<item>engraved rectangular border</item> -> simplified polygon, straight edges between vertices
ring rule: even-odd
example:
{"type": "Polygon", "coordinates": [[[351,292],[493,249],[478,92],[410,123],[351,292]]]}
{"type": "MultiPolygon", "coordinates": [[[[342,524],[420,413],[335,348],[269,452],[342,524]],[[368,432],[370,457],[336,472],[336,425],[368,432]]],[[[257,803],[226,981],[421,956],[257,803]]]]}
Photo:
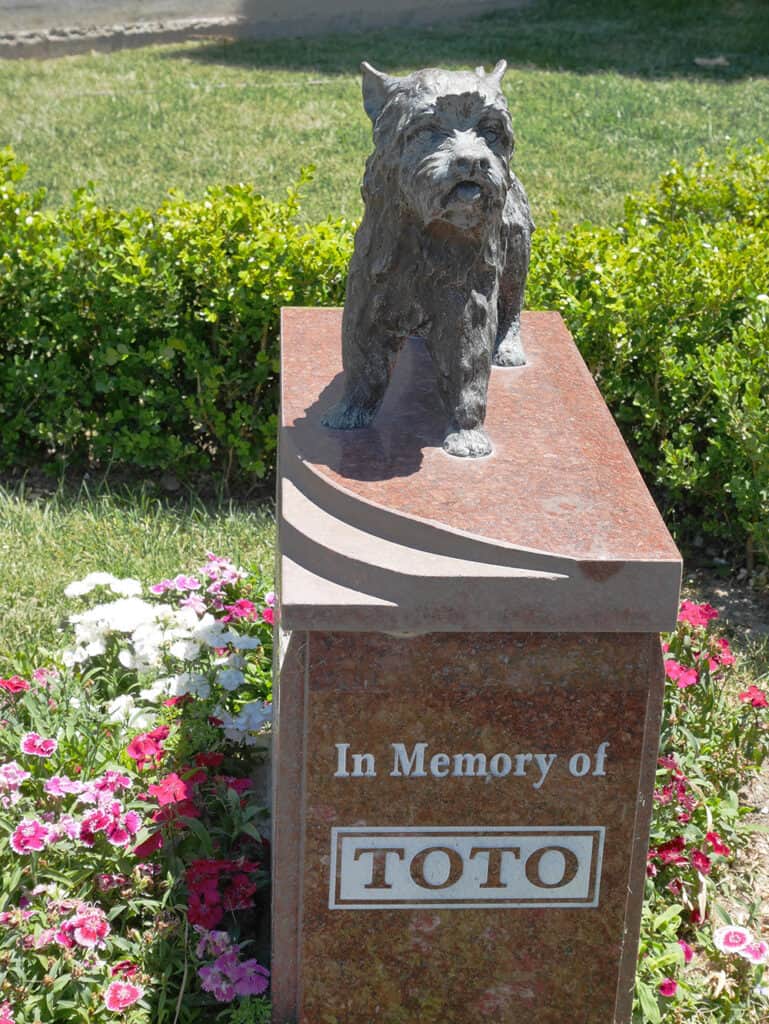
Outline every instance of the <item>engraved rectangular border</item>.
{"type": "Polygon", "coordinates": [[[331,844],[329,894],[329,910],[481,909],[521,908],[582,909],[596,908],[599,904],[601,874],[606,830],[604,826],[436,826],[432,827],[408,826],[399,827],[381,826],[331,827],[331,844]],[[417,902],[405,900],[377,901],[344,901],[339,894],[341,875],[341,841],[343,837],[373,835],[397,838],[414,834],[439,837],[471,834],[480,838],[489,835],[517,835],[522,833],[555,836],[581,834],[593,834],[591,865],[592,870],[588,895],[583,899],[561,900],[530,900],[522,898],[475,900],[437,901],[428,899],[417,902]]]}

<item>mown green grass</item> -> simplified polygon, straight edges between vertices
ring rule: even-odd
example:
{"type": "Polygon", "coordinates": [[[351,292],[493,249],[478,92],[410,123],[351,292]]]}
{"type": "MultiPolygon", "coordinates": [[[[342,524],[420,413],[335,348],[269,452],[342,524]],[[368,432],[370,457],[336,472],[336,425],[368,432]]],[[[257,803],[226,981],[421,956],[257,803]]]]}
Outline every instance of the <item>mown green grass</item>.
{"type": "Polygon", "coordinates": [[[22,489],[0,491],[0,675],[46,664],[46,656],[70,642],[60,632],[68,614],[78,609],[62,594],[67,583],[94,571],[108,571],[115,575],[136,577],[147,583],[196,567],[208,551],[226,555],[243,566],[259,565],[270,574],[274,556],[274,522],[270,506],[240,507],[223,503],[207,507],[193,498],[169,504],[143,489],[89,493],[85,487],[70,494],[62,489],[50,496],[30,496],[22,489]]]}
{"type": "Polygon", "coordinates": [[[0,142],[11,143],[30,168],[30,182],[48,187],[50,203],[62,203],[72,188],[93,179],[103,200],[119,205],[156,204],[171,186],[196,197],[210,184],[252,179],[272,198],[295,180],[302,164],[315,163],[318,172],[304,203],[307,218],[360,214],[359,184],[371,129],[361,108],[358,65],[362,57],[394,73],[425,65],[472,66],[505,57],[511,64],[505,86],[517,129],[516,167],[530,194],[536,218],[544,222],[555,210],[566,225],[586,218],[606,223],[619,215],[625,193],[647,187],[673,158],[690,163],[701,148],[710,154],[769,135],[769,6],[762,0],[629,0],[621,5],[605,0],[536,0],[530,5],[459,23],[341,36],[288,40],[195,43],[40,62],[6,62],[0,66],[0,142]],[[695,60],[726,59],[726,66],[700,67],[695,60]]]}
{"type": "MultiPolygon", "coordinates": [[[[673,157],[689,163],[701,147],[710,154],[769,135],[769,7],[764,0],[630,0],[620,5],[611,0],[543,1],[469,21],[424,28],[283,41],[207,42],[56,60],[0,63],[0,144],[12,144],[29,167],[29,182],[48,189],[48,203],[62,203],[73,189],[92,179],[105,203],[154,205],[170,187],[199,196],[209,184],[253,179],[269,196],[278,196],[308,162],[318,167],[303,208],[308,219],[360,212],[358,188],[371,131],[361,107],[357,67],[362,57],[393,73],[427,65],[472,66],[505,57],[511,63],[505,85],[518,133],[516,165],[540,222],[556,211],[565,225],[587,218],[608,223],[620,213],[625,192],[647,187],[673,157]],[[726,66],[698,67],[696,58],[726,59],[726,66]]],[[[218,550],[241,562],[272,566],[273,527],[270,512],[256,507],[207,507],[192,499],[168,506],[146,491],[31,497],[19,490],[0,493],[0,671],[7,671],[19,651],[30,659],[59,644],[57,628],[69,609],[61,594],[67,582],[97,568],[148,580],[192,567],[207,549],[218,550]]]]}

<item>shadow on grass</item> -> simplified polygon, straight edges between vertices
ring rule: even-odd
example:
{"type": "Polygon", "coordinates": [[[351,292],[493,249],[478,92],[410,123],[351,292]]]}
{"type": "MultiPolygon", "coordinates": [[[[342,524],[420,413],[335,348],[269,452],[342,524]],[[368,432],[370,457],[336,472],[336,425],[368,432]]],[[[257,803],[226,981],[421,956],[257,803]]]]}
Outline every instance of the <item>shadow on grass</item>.
{"type": "Polygon", "coordinates": [[[213,475],[201,474],[194,480],[178,481],[172,472],[141,473],[130,471],[59,471],[52,465],[49,472],[43,469],[0,472],[0,494],[28,502],[55,501],[58,508],[69,509],[80,507],[82,503],[107,499],[134,509],[151,505],[179,513],[198,511],[204,513],[220,512],[224,508],[230,511],[270,510],[274,504],[275,484],[274,473],[263,479],[240,479],[228,483],[213,475]]]}
{"type": "MultiPolygon", "coordinates": [[[[535,0],[530,6],[498,10],[470,20],[423,26],[300,38],[225,40],[167,53],[170,58],[255,68],[319,72],[329,74],[356,74],[361,58],[389,70],[408,69],[420,66],[493,64],[502,56],[513,66],[584,73],[610,70],[624,75],[654,79],[683,77],[728,82],[743,78],[769,76],[769,5],[763,0],[630,0],[620,5],[613,0],[535,0]]],[[[244,14],[254,5],[244,0],[244,14]]]]}

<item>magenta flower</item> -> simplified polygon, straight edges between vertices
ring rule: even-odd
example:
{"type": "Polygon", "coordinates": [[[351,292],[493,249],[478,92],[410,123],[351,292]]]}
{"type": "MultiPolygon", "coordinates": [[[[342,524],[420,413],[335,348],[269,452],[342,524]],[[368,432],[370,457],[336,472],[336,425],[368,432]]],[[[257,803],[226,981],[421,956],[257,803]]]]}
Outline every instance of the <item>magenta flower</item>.
{"type": "Polygon", "coordinates": [[[0,688],[11,694],[16,694],[30,689],[30,684],[21,677],[15,675],[5,679],[0,679],[0,688]]]}
{"type": "Polygon", "coordinates": [[[677,942],[683,952],[684,957],[684,961],[687,965],[691,962],[694,956],[694,950],[685,940],[681,939],[677,942]]]}
{"type": "Polygon", "coordinates": [[[695,869],[703,875],[708,875],[711,871],[712,865],[709,857],[703,852],[699,850],[694,850],[691,855],[691,862],[695,869]]]}
{"type": "Polygon", "coordinates": [[[727,953],[737,952],[747,945],[753,942],[753,935],[749,930],[743,927],[735,925],[726,925],[718,928],[713,934],[713,941],[716,948],[722,952],[727,953]]]}
{"type": "Polygon", "coordinates": [[[7,1000],[0,1004],[0,1024],[14,1024],[14,1019],[11,1005],[7,1000]]]}
{"type": "Polygon", "coordinates": [[[677,982],[673,979],[669,978],[665,978],[659,986],[659,991],[662,996],[669,998],[674,997],[677,991],[677,982]]]}
{"type": "Polygon", "coordinates": [[[678,621],[682,621],[694,626],[701,626],[706,627],[711,620],[718,618],[719,614],[717,610],[708,603],[698,604],[684,599],[681,604],[678,616],[678,621]]]}
{"type": "Polygon", "coordinates": [[[56,750],[58,745],[56,740],[52,738],[45,739],[35,732],[31,732],[23,736],[21,742],[21,751],[27,754],[46,758],[51,756],[56,750]]]}
{"type": "Polygon", "coordinates": [[[764,691],[763,691],[753,684],[747,690],[739,693],[739,699],[743,702],[750,702],[753,707],[760,708],[764,708],[769,707],[769,702],[764,691]]]}
{"type": "Polygon", "coordinates": [[[144,993],[142,988],[128,981],[116,981],[110,983],[104,994],[104,1000],[108,1009],[113,1012],[121,1012],[142,998],[144,993]]]}
{"type": "Polygon", "coordinates": [[[18,854],[23,854],[42,851],[52,840],[52,830],[41,822],[34,819],[25,819],[17,825],[9,840],[12,850],[18,854]]]}
{"type": "Polygon", "coordinates": [[[239,964],[231,973],[232,981],[237,995],[242,996],[260,995],[267,989],[269,982],[269,971],[254,959],[250,959],[239,964]]]}
{"type": "Polygon", "coordinates": [[[698,682],[698,675],[696,669],[683,666],[673,659],[665,660],[665,668],[667,676],[676,683],[679,689],[683,689],[689,686],[694,685],[698,682]]]}
{"type": "Polygon", "coordinates": [[[722,841],[718,833],[714,832],[707,832],[705,837],[707,841],[712,847],[715,854],[725,856],[729,856],[731,851],[728,845],[722,841]]]}
{"type": "Polygon", "coordinates": [[[198,972],[203,990],[209,992],[214,995],[215,999],[220,1002],[229,1002],[233,1000],[236,994],[234,986],[230,980],[213,966],[202,966],[198,972]]]}

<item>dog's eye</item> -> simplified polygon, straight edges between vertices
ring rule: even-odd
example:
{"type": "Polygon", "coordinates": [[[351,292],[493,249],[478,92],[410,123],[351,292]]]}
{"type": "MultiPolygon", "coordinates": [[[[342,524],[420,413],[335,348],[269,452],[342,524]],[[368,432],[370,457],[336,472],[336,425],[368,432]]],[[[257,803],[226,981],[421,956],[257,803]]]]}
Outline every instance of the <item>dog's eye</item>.
{"type": "Polygon", "coordinates": [[[488,144],[494,144],[500,137],[500,133],[494,128],[490,126],[482,126],[480,130],[482,136],[488,144]]]}

